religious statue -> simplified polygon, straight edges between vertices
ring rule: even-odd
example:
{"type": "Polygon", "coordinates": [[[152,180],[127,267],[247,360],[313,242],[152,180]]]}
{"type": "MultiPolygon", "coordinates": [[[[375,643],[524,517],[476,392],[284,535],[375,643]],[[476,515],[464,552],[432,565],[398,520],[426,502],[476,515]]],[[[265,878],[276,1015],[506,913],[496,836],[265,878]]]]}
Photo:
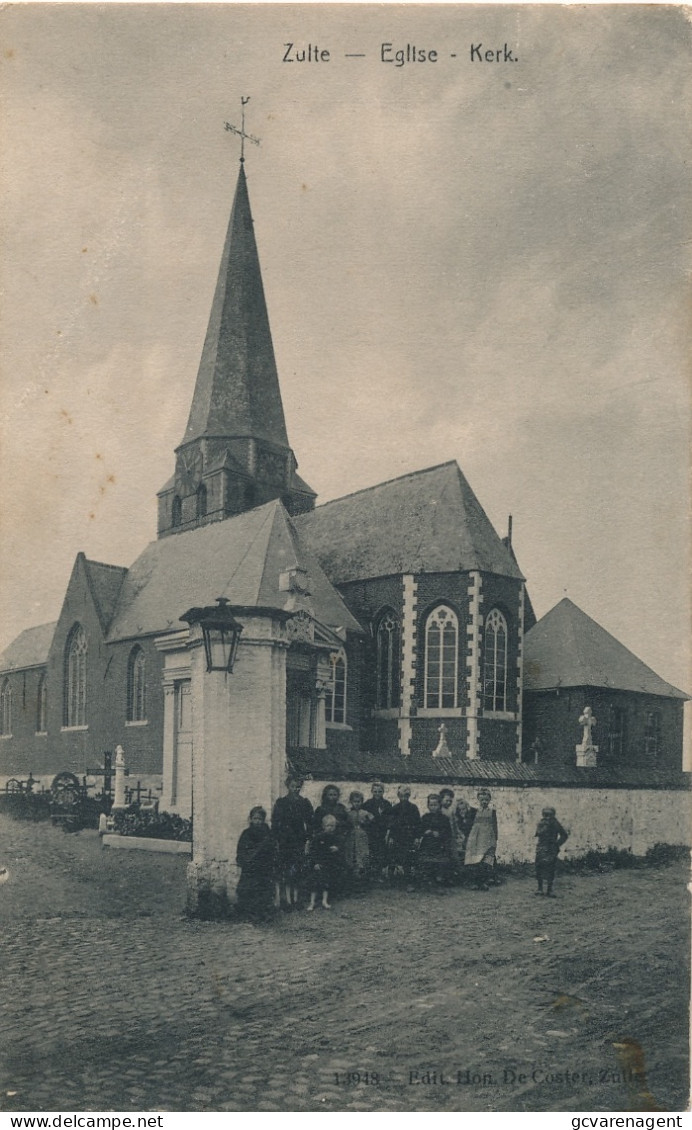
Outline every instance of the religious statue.
{"type": "Polygon", "coordinates": [[[445,723],[443,721],[438,729],[439,735],[439,741],[432,753],[432,757],[442,757],[451,758],[453,755],[448,745],[446,736],[447,730],[445,723]]]}
{"type": "Polygon", "coordinates": [[[592,736],[592,731],[597,723],[597,721],[593,714],[591,707],[586,706],[579,718],[579,723],[583,728],[582,742],[576,748],[578,767],[595,767],[597,763],[598,746],[593,743],[592,736]]]}

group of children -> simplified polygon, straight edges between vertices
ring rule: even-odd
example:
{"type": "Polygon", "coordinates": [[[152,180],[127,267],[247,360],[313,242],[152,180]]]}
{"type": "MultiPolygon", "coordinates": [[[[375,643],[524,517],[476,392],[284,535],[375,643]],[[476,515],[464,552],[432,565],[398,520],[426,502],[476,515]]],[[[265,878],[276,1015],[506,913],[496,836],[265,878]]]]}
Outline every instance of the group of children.
{"type": "MultiPolygon", "coordinates": [[[[385,799],[383,783],[374,781],[368,801],[357,789],[350,793],[348,809],[340,800],[340,791],[333,783],[325,787],[317,810],[301,793],[303,782],[297,775],[287,779],[287,794],[276,801],[269,826],[266,812],[260,805],[251,809],[248,826],[238,840],[237,861],[241,874],[237,889],[238,911],[256,919],[270,916],[278,906],[295,911],[303,894],[309,895],[306,910],[313,911],[319,901],[324,909],[331,909],[330,896],[363,887],[368,881],[395,880],[442,888],[469,878],[478,890],[488,890],[495,879],[495,856],[497,841],[497,818],[488,789],[479,789],[477,809],[460,799],[455,803],[453,790],[445,788],[427,797],[427,811],[422,815],[412,800],[409,785],[399,786],[397,804],[385,799]]],[[[556,819],[554,808],[544,808],[536,832],[536,893],[554,897],[552,889],[558,852],[568,835],[556,819]]]]}

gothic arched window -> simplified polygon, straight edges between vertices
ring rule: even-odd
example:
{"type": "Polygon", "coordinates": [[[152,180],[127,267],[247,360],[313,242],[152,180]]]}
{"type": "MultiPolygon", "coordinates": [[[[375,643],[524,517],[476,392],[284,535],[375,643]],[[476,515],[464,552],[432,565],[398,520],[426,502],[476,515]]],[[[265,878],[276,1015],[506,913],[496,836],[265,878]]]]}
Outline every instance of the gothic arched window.
{"type": "Polygon", "coordinates": [[[87,639],[84,630],[80,624],[76,624],[69,635],[65,649],[63,723],[65,727],[80,727],[86,725],[86,709],[87,689],[86,685],[87,667],[87,639]]]}
{"type": "Polygon", "coordinates": [[[5,736],[10,736],[12,732],[12,690],[10,685],[9,678],[5,678],[0,693],[0,735],[5,736]]]}
{"type": "Polygon", "coordinates": [[[345,723],[346,717],[345,707],[346,703],[346,686],[347,668],[346,657],[343,651],[331,654],[331,685],[327,692],[325,702],[325,709],[326,723],[345,723]]]}
{"type": "Polygon", "coordinates": [[[427,618],[425,633],[425,687],[424,704],[426,708],[437,709],[455,708],[457,704],[458,662],[458,620],[456,614],[449,607],[442,605],[434,609],[427,618]]]}
{"type": "Polygon", "coordinates": [[[131,651],[128,659],[127,682],[127,722],[140,722],[146,720],[145,656],[142,648],[137,645],[131,651]]]}
{"type": "Polygon", "coordinates": [[[196,512],[198,519],[207,515],[207,489],[204,483],[200,483],[196,493],[196,512]]]}
{"type": "Polygon", "coordinates": [[[484,710],[491,712],[504,712],[507,708],[507,622],[499,609],[493,608],[486,618],[484,642],[484,710]]]}
{"type": "Polygon", "coordinates": [[[172,502],[171,517],[171,523],[173,527],[179,527],[182,523],[182,504],[179,496],[175,495],[172,502]]]}
{"type": "Polygon", "coordinates": [[[36,733],[45,733],[47,730],[47,676],[44,672],[40,678],[38,686],[37,697],[36,733]]]}
{"type": "Polygon", "coordinates": [[[377,664],[377,706],[384,709],[396,707],[400,705],[400,643],[401,633],[399,620],[391,609],[386,609],[380,616],[376,632],[377,664]]]}

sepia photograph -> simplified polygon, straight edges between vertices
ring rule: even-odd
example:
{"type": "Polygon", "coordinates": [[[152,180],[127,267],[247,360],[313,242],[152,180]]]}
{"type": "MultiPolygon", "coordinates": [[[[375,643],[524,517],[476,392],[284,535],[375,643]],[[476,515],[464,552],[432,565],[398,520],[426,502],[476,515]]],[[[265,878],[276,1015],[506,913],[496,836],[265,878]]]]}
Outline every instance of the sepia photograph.
{"type": "Polygon", "coordinates": [[[61,1113],[45,1126],[165,1126],[167,1112],[568,1112],[626,1112],[629,1126],[675,1126],[688,1108],[692,723],[690,465],[691,9],[674,5],[9,3],[0,11],[2,132],[0,310],[0,915],[3,943],[0,1111],[61,1113]],[[77,1116],[120,1111],[108,1124],[77,1116]]]}

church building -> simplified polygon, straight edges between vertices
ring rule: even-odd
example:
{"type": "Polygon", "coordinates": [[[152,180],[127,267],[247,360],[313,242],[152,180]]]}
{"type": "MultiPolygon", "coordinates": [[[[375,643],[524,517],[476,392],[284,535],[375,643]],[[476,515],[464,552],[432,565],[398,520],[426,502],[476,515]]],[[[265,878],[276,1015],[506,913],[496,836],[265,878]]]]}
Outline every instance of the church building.
{"type": "MultiPolygon", "coordinates": [[[[31,774],[46,785],[63,769],[88,778],[103,764],[104,752],[123,746],[130,777],[160,791],[162,809],[190,815],[194,743],[190,676],[181,655],[189,631],[185,611],[224,598],[237,616],[272,615],[285,651],[285,677],[265,694],[283,694],[286,764],[310,777],[317,791],[325,782],[449,782],[473,790],[480,783],[515,789],[684,789],[682,767],[682,707],[687,695],[666,683],[570,601],[563,601],[537,624],[509,533],[499,537],[459,466],[452,460],[316,506],[316,493],[302,478],[288,438],[242,158],[237,185],[186,430],[172,457],[172,475],[158,493],[158,536],[129,568],[93,561],[78,552],[56,622],[25,630],[0,657],[0,783],[31,774]],[[588,705],[595,721],[590,757],[579,762],[580,716],[588,705]]],[[[276,796],[246,797],[247,805],[275,801],[276,796]]]]}

